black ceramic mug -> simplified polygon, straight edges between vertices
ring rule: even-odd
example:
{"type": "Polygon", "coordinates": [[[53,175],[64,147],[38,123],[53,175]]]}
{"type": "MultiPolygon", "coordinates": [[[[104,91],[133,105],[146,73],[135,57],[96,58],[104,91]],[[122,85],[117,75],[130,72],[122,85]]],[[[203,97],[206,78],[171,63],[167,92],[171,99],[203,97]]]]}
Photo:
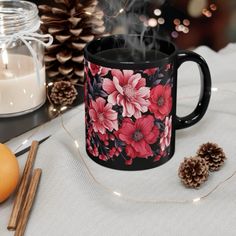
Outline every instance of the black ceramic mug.
{"type": "Polygon", "coordinates": [[[115,169],[126,170],[141,170],[156,167],[170,160],[174,153],[175,147],[175,130],[185,128],[194,125],[202,118],[206,111],[209,103],[211,92],[211,79],[209,69],[204,59],[199,55],[193,52],[187,51],[178,51],[172,43],[161,39],[155,39],[155,44],[152,37],[144,37],[142,43],[149,49],[144,52],[138,48],[133,48],[129,42],[135,42],[138,36],[133,35],[127,36],[118,35],[116,36],[109,36],[94,40],[86,45],[85,52],[85,75],[86,79],[85,90],[85,111],[86,133],[86,150],[89,156],[96,162],[104,166],[115,169]],[[191,61],[195,62],[199,65],[201,73],[201,90],[198,104],[192,113],[184,117],[177,117],[176,112],[177,71],[181,64],[187,61],[191,61]]]}

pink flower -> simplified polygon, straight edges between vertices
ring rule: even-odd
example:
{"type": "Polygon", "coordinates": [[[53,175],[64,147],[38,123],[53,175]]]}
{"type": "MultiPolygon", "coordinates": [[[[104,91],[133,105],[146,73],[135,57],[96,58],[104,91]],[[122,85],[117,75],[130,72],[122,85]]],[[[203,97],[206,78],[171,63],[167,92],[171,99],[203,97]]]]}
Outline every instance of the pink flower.
{"type": "Polygon", "coordinates": [[[172,116],[170,117],[166,117],[165,120],[165,129],[161,137],[160,142],[160,146],[162,151],[164,151],[166,147],[168,147],[170,144],[171,139],[172,125],[172,116]]]}
{"type": "Polygon", "coordinates": [[[151,68],[144,70],[144,73],[150,76],[151,75],[152,75],[159,69],[157,68],[151,68]]]}
{"type": "Polygon", "coordinates": [[[141,117],[141,112],[147,112],[149,104],[150,88],[146,87],[146,80],[138,73],[134,74],[132,70],[123,70],[123,71],[116,69],[111,70],[113,80],[107,79],[105,78],[103,82],[103,88],[108,94],[108,102],[114,105],[119,105],[123,107],[123,117],[129,117],[134,116],[136,119],[141,117]]]}
{"type": "Polygon", "coordinates": [[[164,85],[166,86],[160,85],[156,85],[151,91],[150,96],[150,100],[151,104],[150,104],[149,108],[152,113],[154,113],[155,118],[163,120],[170,112],[172,108],[172,104],[171,89],[170,85],[164,85]]]}
{"type": "Polygon", "coordinates": [[[99,69],[100,71],[100,66],[92,63],[90,62],[88,62],[88,66],[92,75],[95,76],[97,73],[98,75],[99,69]]]}
{"type": "Polygon", "coordinates": [[[105,67],[100,67],[100,69],[99,74],[102,76],[108,75],[106,74],[108,73],[110,69],[105,67]]]}
{"type": "MultiPolygon", "coordinates": [[[[155,126],[154,122],[154,118],[150,115],[149,115],[141,117],[134,122],[128,118],[125,118],[122,123],[121,127],[116,133],[117,137],[121,140],[126,143],[126,148],[125,148],[127,155],[133,159],[137,157],[144,158],[148,158],[149,156],[153,156],[153,153],[151,148],[149,144],[151,144],[155,143],[158,137],[159,133],[159,129],[155,126]]],[[[130,161],[126,163],[130,163],[130,161]]]]}
{"type": "Polygon", "coordinates": [[[105,76],[108,72],[110,69],[105,67],[102,67],[98,65],[94,64],[90,62],[88,62],[88,66],[92,75],[95,76],[97,74],[102,75],[100,76],[105,76]]]}
{"type": "Polygon", "coordinates": [[[95,100],[94,102],[92,99],[89,110],[89,115],[93,122],[93,128],[95,132],[100,132],[101,134],[105,134],[106,130],[112,131],[113,129],[116,130],[118,129],[117,112],[116,113],[113,109],[112,111],[112,105],[109,103],[106,104],[106,100],[100,97],[95,100]]]}
{"type": "Polygon", "coordinates": [[[167,70],[171,69],[171,64],[166,64],[165,67],[165,71],[169,71],[167,70]]]}

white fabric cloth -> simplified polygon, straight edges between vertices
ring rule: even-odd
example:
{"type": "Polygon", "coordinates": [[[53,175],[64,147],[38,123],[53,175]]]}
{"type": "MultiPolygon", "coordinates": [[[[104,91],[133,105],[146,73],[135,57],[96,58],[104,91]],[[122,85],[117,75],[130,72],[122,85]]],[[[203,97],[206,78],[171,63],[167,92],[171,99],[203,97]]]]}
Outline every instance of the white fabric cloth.
{"type": "MultiPolygon", "coordinates": [[[[209,236],[236,235],[236,176],[206,199],[197,203],[181,204],[170,203],[152,204],[128,202],[104,191],[93,182],[78,155],[73,142],[61,127],[57,127],[60,131],[40,146],[35,166],[43,169],[42,177],[36,200],[26,230],[26,236],[41,236],[110,235],[149,235],[183,236],[196,235],[209,236]]],[[[231,174],[236,168],[236,118],[236,80],[235,76],[236,44],[231,44],[224,49],[217,53],[204,46],[197,48],[196,52],[202,55],[208,63],[211,71],[214,91],[209,109],[202,121],[190,128],[177,131],[175,155],[170,161],[159,167],[150,170],[129,172],[113,170],[100,166],[88,158],[85,152],[83,106],[76,108],[78,112],[66,125],[79,142],[80,149],[91,170],[99,181],[113,189],[124,194],[135,198],[156,199],[193,199],[205,194],[217,184],[231,174]],[[221,171],[210,174],[209,179],[198,191],[184,188],[178,179],[177,172],[180,163],[184,157],[194,155],[199,145],[208,141],[216,142],[225,149],[228,159],[221,171]]],[[[178,102],[178,115],[190,112],[194,108],[199,89],[199,77],[195,64],[187,63],[179,69],[178,102]]],[[[14,235],[6,230],[12,207],[12,199],[0,205],[0,236],[14,235]]],[[[26,154],[18,158],[22,170],[26,159],[26,154]]]]}

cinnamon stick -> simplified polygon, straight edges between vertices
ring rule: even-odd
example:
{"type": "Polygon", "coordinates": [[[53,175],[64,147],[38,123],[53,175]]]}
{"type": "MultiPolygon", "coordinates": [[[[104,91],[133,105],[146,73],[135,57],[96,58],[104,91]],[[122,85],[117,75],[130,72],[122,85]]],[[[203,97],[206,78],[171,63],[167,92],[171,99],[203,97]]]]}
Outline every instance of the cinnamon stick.
{"type": "Polygon", "coordinates": [[[33,141],[31,145],[31,147],[28,156],[24,169],[19,187],[17,193],[14,203],[13,208],[8,225],[8,230],[15,230],[17,225],[17,223],[19,216],[27,190],[28,185],[32,171],[33,166],[34,164],[37,151],[39,143],[37,142],[39,141],[33,141]]]}
{"type": "Polygon", "coordinates": [[[31,210],[36,194],[42,171],[40,168],[34,170],[33,175],[31,179],[27,194],[26,196],[22,210],[18,224],[14,235],[17,236],[23,236],[25,231],[29,216],[31,210]]]}

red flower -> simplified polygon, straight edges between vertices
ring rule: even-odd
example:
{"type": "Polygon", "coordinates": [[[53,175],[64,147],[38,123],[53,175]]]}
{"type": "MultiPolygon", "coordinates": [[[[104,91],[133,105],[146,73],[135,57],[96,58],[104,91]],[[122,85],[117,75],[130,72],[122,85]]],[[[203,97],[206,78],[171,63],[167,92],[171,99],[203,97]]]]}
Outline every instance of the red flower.
{"type": "Polygon", "coordinates": [[[144,73],[150,76],[151,75],[152,75],[159,69],[157,68],[151,68],[144,70],[144,73]]]}
{"type": "Polygon", "coordinates": [[[109,153],[108,154],[110,158],[113,158],[119,156],[119,155],[122,150],[120,147],[116,148],[117,147],[112,147],[109,151],[109,153]]]}
{"type": "Polygon", "coordinates": [[[106,157],[103,153],[99,155],[99,159],[105,161],[107,161],[108,160],[107,155],[106,157]]]}
{"type": "Polygon", "coordinates": [[[155,156],[153,161],[155,162],[158,161],[166,155],[167,154],[163,151],[159,151],[161,152],[155,156]]]}
{"type": "Polygon", "coordinates": [[[103,140],[104,145],[106,145],[106,147],[109,143],[109,135],[106,133],[103,134],[99,132],[98,133],[99,138],[102,142],[103,140]]]}
{"type": "Polygon", "coordinates": [[[109,103],[106,104],[106,100],[100,97],[95,100],[94,102],[92,99],[89,109],[89,115],[90,117],[93,122],[93,128],[95,132],[100,132],[101,134],[105,134],[106,130],[106,129],[110,131],[115,130],[119,129],[118,128],[117,112],[116,112],[112,109],[112,105],[109,103]]]}
{"type": "Polygon", "coordinates": [[[95,146],[93,149],[92,146],[88,146],[88,150],[90,153],[91,154],[94,156],[97,156],[95,157],[99,156],[98,148],[95,146]]]}
{"type": "Polygon", "coordinates": [[[156,85],[151,91],[150,95],[150,99],[151,105],[150,103],[149,110],[153,113],[154,113],[155,118],[162,120],[169,114],[172,108],[172,104],[171,89],[170,85],[164,85],[166,86],[160,85],[156,85]]]}
{"type": "Polygon", "coordinates": [[[153,156],[153,153],[151,148],[149,144],[151,144],[155,143],[158,137],[159,133],[159,129],[155,126],[154,122],[154,118],[150,115],[149,115],[141,117],[134,122],[131,120],[127,118],[124,119],[122,123],[121,127],[116,133],[117,137],[121,140],[126,143],[126,148],[125,148],[127,155],[133,159],[137,157],[144,158],[148,158],[149,156],[153,156]]]}

